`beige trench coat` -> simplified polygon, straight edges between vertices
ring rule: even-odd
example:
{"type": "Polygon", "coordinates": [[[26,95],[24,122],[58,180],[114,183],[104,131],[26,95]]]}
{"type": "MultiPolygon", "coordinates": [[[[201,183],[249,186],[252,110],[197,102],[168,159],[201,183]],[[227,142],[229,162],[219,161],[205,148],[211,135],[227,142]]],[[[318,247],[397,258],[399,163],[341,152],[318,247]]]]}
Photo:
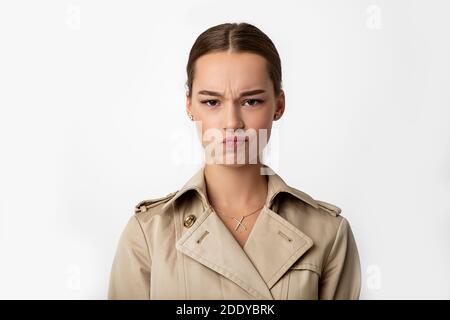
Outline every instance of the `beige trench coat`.
{"type": "Polygon", "coordinates": [[[341,215],[341,209],[329,203],[317,200],[301,191],[287,185],[277,173],[268,176],[268,194],[266,203],[255,222],[243,249],[210,206],[205,193],[204,166],[179,190],[161,198],[142,201],[136,205],[134,214],[129,220],[121,235],[112,265],[109,282],[108,299],[313,299],[359,299],[361,274],[358,250],[348,220],[341,215]]]}

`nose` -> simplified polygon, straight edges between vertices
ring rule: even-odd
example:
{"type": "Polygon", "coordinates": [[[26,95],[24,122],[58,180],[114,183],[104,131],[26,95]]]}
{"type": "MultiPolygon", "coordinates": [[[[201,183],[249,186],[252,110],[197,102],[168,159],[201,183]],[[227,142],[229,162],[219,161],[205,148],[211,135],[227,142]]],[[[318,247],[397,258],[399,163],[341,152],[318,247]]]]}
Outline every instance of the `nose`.
{"type": "Polygon", "coordinates": [[[240,108],[236,106],[231,102],[227,105],[225,109],[224,122],[224,129],[227,130],[232,130],[232,133],[233,132],[238,129],[242,129],[244,128],[244,124],[240,113],[240,108]]]}

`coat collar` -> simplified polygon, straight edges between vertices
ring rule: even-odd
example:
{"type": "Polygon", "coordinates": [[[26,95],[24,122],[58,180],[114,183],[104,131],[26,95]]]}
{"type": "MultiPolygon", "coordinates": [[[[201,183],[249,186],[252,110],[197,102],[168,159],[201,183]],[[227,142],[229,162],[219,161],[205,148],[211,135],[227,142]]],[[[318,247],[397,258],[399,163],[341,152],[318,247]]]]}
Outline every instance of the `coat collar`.
{"type": "Polygon", "coordinates": [[[178,217],[179,225],[183,230],[176,243],[176,249],[203,265],[227,278],[256,299],[274,299],[271,289],[276,284],[298,259],[306,253],[313,245],[312,239],[298,228],[274,211],[271,206],[277,194],[284,192],[290,194],[313,207],[318,208],[317,202],[306,194],[287,185],[267,164],[263,168],[268,171],[268,193],[266,202],[251,231],[243,248],[239,244],[211,207],[206,196],[206,190],[203,165],[197,173],[162,207],[166,209],[176,204],[176,200],[189,191],[195,190],[202,202],[196,202],[178,217]],[[194,224],[189,228],[182,228],[183,215],[194,214],[197,218],[194,224]]]}
{"type": "MultiPolygon", "coordinates": [[[[317,209],[319,205],[312,197],[305,193],[289,186],[270,166],[263,164],[262,171],[263,169],[264,174],[268,175],[268,192],[265,205],[269,208],[272,206],[273,201],[278,194],[283,192],[288,193],[300,200],[303,201],[317,209]]],[[[176,205],[176,200],[189,191],[195,191],[199,195],[205,209],[211,207],[207,198],[206,185],[204,175],[205,164],[203,164],[199,170],[185,183],[181,189],[177,191],[173,197],[169,201],[165,203],[162,209],[165,210],[173,204],[176,205]]]]}
{"type": "Polygon", "coordinates": [[[253,227],[243,248],[239,244],[234,237],[214,211],[207,209],[200,214],[192,227],[186,229],[176,243],[176,249],[201,264],[228,279],[256,299],[274,300],[271,289],[285,274],[313,245],[312,239],[275,212],[264,206],[253,227]]]}

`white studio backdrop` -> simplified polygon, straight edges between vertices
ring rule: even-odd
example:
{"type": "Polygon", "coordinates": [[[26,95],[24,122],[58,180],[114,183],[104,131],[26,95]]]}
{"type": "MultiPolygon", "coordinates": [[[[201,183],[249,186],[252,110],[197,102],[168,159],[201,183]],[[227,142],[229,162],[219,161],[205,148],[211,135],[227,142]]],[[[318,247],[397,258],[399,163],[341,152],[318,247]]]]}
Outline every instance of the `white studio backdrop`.
{"type": "Polygon", "coordinates": [[[5,1],[0,7],[0,299],[106,299],[110,268],[119,236],[137,203],[144,199],[163,196],[178,189],[198,168],[202,153],[194,128],[185,111],[185,69],[190,48],[198,35],[211,26],[226,22],[247,22],[256,25],[274,41],[282,60],[286,110],[282,119],[274,123],[274,146],[267,159],[286,182],[318,199],[337,204],[350,222],[358,244],[362,266],[362,299],[450,299],[450,26],[448,1],[334,1],[57,1],[5,1]]]}

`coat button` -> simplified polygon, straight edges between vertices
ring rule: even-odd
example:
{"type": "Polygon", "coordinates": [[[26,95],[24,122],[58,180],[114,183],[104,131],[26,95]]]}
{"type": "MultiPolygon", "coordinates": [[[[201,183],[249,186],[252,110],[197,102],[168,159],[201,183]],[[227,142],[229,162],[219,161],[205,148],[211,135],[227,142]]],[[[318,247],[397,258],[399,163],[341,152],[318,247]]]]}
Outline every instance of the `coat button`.
{"type": "Polygon", "coordinates": [[[194,223],[196,219],[197,218],[193,215],[191,215],[187,216],[184,220],[184,226],[188,228],[190,228],[194,223]]]}

